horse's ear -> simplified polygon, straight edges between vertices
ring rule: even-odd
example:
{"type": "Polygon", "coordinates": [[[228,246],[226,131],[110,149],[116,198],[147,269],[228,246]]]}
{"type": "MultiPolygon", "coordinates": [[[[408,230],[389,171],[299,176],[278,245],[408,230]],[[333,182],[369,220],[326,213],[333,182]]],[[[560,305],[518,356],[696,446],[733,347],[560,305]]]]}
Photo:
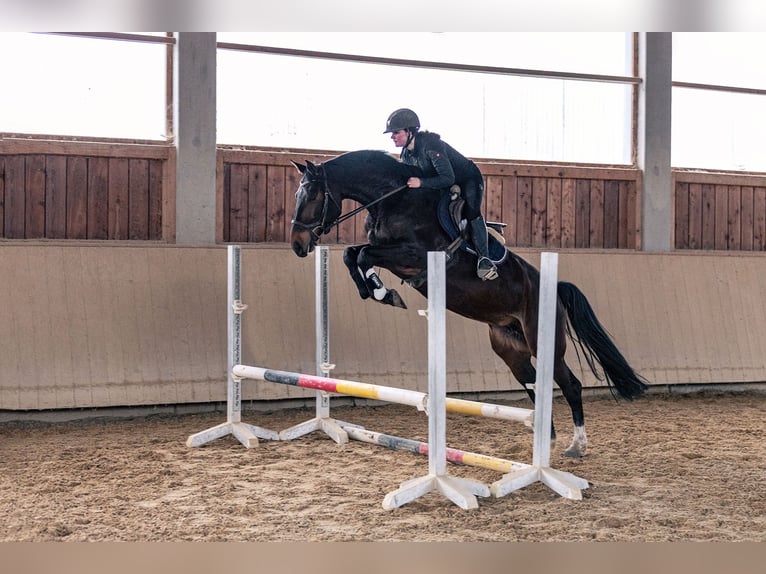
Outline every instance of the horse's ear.
{"type": "Polygon", "coordinates": [[[306,165],[307,169],[310,174],[314,175],[318,173],[318,169],[316,165],[312,162],[309,160],[307,160],[306,165]]]}
{"type": "Polygon", "coordinates": [[[306,169],[307,169],[306,166],[295,162],[291,160],[291,162],[301,174],[305,173],[306,169]]]}

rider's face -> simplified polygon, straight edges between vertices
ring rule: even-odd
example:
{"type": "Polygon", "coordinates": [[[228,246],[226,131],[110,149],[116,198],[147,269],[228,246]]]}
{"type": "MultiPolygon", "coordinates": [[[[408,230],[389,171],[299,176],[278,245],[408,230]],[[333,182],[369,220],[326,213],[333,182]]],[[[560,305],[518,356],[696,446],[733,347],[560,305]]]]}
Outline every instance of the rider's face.
{"type": "Polygon", "coordinates": [[[397,131],[391,132],[391,138],[394,143],[396,147],[402,147],[406,145],[407,141],[408,134],[407,130],[402,129],[397,131]]]}

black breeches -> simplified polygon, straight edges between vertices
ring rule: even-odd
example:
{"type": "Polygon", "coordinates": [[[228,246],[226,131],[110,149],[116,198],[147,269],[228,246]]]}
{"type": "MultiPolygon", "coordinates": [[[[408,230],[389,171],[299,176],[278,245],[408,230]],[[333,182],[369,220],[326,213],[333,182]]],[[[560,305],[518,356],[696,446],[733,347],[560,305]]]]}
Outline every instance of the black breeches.
{"type": "Polygon", "coordinates": [[[470,221],[481,215],[481,209],[483,201],[484,186],[483,185],[483,179],[477,180],[473,179],[465,181],[460,184],[462,196],[466,202],[464,209],[464,216],[470,221]]]}

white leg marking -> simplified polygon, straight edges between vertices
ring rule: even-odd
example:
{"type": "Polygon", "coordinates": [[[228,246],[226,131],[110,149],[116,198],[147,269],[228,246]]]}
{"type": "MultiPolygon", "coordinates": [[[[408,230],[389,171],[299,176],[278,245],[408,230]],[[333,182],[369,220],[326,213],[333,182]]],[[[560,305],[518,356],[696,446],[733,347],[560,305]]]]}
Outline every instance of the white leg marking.
{"type": "Polygon", "coordinates": [[[575,426],[573,436],[572,442],[564,453],[565,456],[579,457],[586,453],[587,445],[587,437],[584,428],[575,426]]]}

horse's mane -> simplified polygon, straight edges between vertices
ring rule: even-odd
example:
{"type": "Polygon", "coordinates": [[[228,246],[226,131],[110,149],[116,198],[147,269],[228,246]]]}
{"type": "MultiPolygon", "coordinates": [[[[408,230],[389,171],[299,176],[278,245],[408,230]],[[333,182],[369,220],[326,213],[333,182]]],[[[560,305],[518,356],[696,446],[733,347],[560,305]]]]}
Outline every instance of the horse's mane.
{"type": "Polygon", "coordinates": [[[359,150],[342,154],[325,163],[331,163],[349,173],[361,172],[369,176],[375,176],[405,181],[407,177],[421,175],[421,171],[418,167],[402,163],[385,151],[377,150],[359,150]]]}

